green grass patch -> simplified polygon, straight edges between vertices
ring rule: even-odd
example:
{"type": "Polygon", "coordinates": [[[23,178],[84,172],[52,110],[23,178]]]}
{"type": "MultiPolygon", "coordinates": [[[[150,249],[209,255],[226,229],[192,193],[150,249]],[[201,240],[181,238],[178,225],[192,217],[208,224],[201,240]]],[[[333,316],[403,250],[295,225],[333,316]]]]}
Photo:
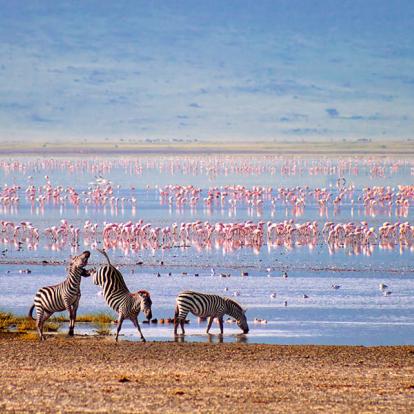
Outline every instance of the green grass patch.
{"type": "MultiPolygon", "coordinates": [[[[26,316],[17,316],[10,312],[0,311],[0,331],[16,330],[20,333],[30,332],[31,331],[36,330],[36,321],[26,316]]],[[[96,332],[100,335],[110,335],[110,325],[116,317],[108,313],[101,312],[99,313],[95,313],[78,315],[76,322],[83,323],[89,323],[97,325],[96,332]]],[[[50,318],[44,325],[44,332],[54,332],[58,331],[62,323],[70,322],[68,316],[64,313],[59,313],[50,318]]]]}
{"type": "Polygon", "coordinates": [[[28,318],[24,318],[17,323],[17,330],[20,332],[24,332],[34,330],[36,329],[36,323],[35,321],[28,318]]]}
{"type": "Polygon", "coordinates": [[[114,316],[109,313],[105,313],[104,312],[100,313],[92,314],[87,314],[79,315],[77,318],[77,322],[95,323],[96,324],[100,323],[103,324],[107,324],[112,323],[115,318],[114,316]]]}
{"type": "Polygon", "coordinates": [[[27,317],[17,316],[9,312],[0,311],[0,330],[6,330],[6,332],[9,328],[18,326],[21,322],[28,319],[27,317]]]}
{"type": "MultiPolygon", "coordinates": [[[[5,331],[11,330],[16,330],[20,333],[23,333],[36,330],[36,321],[26,316],[17,316],[10,312],[0,311],[0,330],[5,331]]],[[[56,321],[52,321],[50,320],[45,323],[44,328],[44,332],[55,332],[59,330],[61,324],[56,321]]]]}

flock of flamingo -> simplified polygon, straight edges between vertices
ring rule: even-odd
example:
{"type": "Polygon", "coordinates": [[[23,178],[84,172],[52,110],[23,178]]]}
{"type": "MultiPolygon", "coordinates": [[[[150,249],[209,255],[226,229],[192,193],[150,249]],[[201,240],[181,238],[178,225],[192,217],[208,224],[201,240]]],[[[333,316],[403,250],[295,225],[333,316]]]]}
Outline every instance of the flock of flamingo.
{"type": "Polygon", "coordinates": [[[382,159],[374,158],[346,158],[332,159],[326,158],[314,159],[295,157],[286,157],[269,155],[252,157],[248,156],[225,155],[197,156],[174,156],[158,155],[144,157],[115,159],[111,158],[90,159],[86,158],[69,159],[55,158],[43,159],[35,158],[8,160],[4,159],[0,160],[0,171],[3,171],[5,176],[17,173],[26,176],[43,172],[55,172],[75,175],[79,174],[96,175],[107,175],[116,170],[121,170],[125,175],[136,176],[142,176],[149,172],[167,173],[172,176],[177,175],[217,177],[234,175],[243,176],[267,175],[276,176],[332,176],[337,177],[367,175],[374,177],[383,177],[397,174],[403,169],[407,169],[409,174],[414,175],[414,165],[411,160],[382,159]]]}
{"type": "Polygon", "coordinates": [[[19,249],[23,245],[32,250],[38,247],[41,237],[44,237],[52,250],[61,250],[67,245],[78,246],[82,239],[84,245],[94,249],[101,242],[106,249],[120,249],[126,253],[146,249],[168,249],[176,247],[194,247],[198,250],[216,248],[228,252],[248,246],[258,253],[263,246],[292,248],[296,246],[306,246],[312,248],[323,243],[327,244],[331,253],[344,248],[354,252],[372,253],[374,246],[391,249],[397,246],[405,246],[414,251],[414,227],[407,222],[383,223],[379,228],[369,227],[368,222],[352,223],[354,222],[343,223],[325,222],[322,227],[316,222],[295,223],[293,219],[278,222],[250,221],[226,223],[220,222],[212,223],[198,220],[190,222],[174,223],[170,226],[158,227],[140,220],[136,222],[115,222],[99,224],[87,220],[82,227],[76,227],[63,218],[59,224],[40,230],[27,221],[17,222],[0,220],[0,242],[5,245],[13,244],[19,249]]]}
{"type": "Polygon", "coordinates": [[[106,160],[94,161],[83,159],[74,161],[58,159],[15,161],[0,161],[0,168],[5,176],[25,176],[26,184],[4,184],[0,189],[0,212],[7,218],[0,221],[0,243],[13,244],[20,249],[23,245],[35,250],[43,238],[51,250],[61,250],[67,245],[76,246],[82,243],[92,249],[102,243],[105,248],[120,249],[126,253],[146,249],[163,249],[192,246],[199,250],[215,248],[226,252],[248,246],[258,253],[265,244],[270,249],[274,247],[317,246],[325,243],[331,253],[346,248],[349,252],[371,254],[375,246],[391,249],[396,246],[414,248],[414,226],[403,219],[408,217],[414,194],[414,185],[376,186],[358,188],[352,183],[348,184],[344,176],[356,176],[364,171],[374,177],[396,174],[403,168],[409,168],[410,174],[414,175],[414,167],[406,161],[348,160],[301,160],[264,157],[260,162],[243,158],[214,157],[210,159],[204,157],[166,158],[140,160],[106,160]],[[58,224],[42,228],[28,221],[10,219],[24,201],[34,211],[60,208],[63,215],[66,208],[85,209],[86,216],[93,217],[96,211],[109,209],[113,211],[131,209],[134,217],[140,205],[151,193],[164,208],[177,211],[198,209],[224,211],[231,218],[237,217],[237,209],[246,209],[248,213],[254,211],[259,220],[222,221],[194,220],[161,225],[138,220],[99,222],[61,219],[58,224]],[[222,174],[251,175],[269,174],[276,175],[324,175],[341,177],[325,188],[304,186],[285,187],[231,185],[215,186],[205,189],[192,185],[168,185],[144,186],[144,193],[138,192],[133,185],[125,189],[106,178],[115,168],[131,176],[139,176],[153,170],[175,174],[191,175],[204,174],[209,176],[222,174]],[[68,174],[94,174],[95,180],[82,189],[72,185],[54,185],[49,175],[45,175],[43,183],[36,185],[32,175],[58,171],[68,174]],[[370,226],[367,221],[340,222],[329,219],[330,211],[334,217],[342,208],[361,209],[367,217],[386,216],[388,220],[379,225],[370,226]],[[295,220],[307,210],[318,212],[319,220],[310,220],[300,223],[295,220]],[[272,220],[280,213],[280,209],[289,209],[293,218],[281,220],[272,220]],[[270,211],[271,220],[261,220],[263,210],[270,211]]]}

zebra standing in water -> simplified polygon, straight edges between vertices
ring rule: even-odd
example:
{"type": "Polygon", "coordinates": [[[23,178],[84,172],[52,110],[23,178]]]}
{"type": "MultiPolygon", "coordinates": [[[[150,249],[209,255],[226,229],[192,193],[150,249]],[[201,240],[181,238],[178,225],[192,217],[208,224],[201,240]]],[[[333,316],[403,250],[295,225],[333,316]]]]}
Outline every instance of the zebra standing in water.
{"type": "Polygon", "coordinates": [[[67,277],[64,281],[57,285],[44,287],[39,289],[35,296],[33,304],[29,312],[29,317],[36,320],[36,324],[40,340],[46,339],[43,333],[44,322],[54,313],[66,310],[69,312],[70,320],[68,336],[73,336],[77,310],[81,295],[80,290],[81,276],[86,277],[90,276],[90,271],[84,269],[88,262],[90,255],[90,251],[85,251],[80,255],[71,258],[67,277]],[[33,316],[33,309],[36,309],[36,319],[33,316]]]}
{"type": "Polygon", "coordinates": [[[197,316],[204,318],[209,317],[209,320],[206,333],[208,334],[214,318],[218,318],[221,334],[223,334],[223,316],[227,314],[236,319],[237,324],[245,335],[249,332],[245,311],[237,302],[231,299],[212,294],[207,294],[191,291],[186,291],[179,294],[176,300],[176,304],[174,324],[174,334],[177,335],[178,324],[181,324],[182,334],[185,334],[184,325],[185,320],[189,312],[190,312],[197,316]]]}
{"type": "Polygon", "coordinates": [[[130,319],[139,332],[142,341],[145,342],[145,339],[141,331],[138,319],[139,312],[142,311],[149,321],[152,317],[152,312],[151,308],[152,302],[149,292],[142,290],[132,293],[128,289],[121,273],[111,264],[107,254],[104,250],[96,249],[106,257],[108,264],[101,267],[94,273],[93,278],[94,285],[100,285],[103,289],[103,295],[107,303],[112,309],[118,313],[118,323],[116,335],[116,341],[117,341],[124,319],[130,319]]]}

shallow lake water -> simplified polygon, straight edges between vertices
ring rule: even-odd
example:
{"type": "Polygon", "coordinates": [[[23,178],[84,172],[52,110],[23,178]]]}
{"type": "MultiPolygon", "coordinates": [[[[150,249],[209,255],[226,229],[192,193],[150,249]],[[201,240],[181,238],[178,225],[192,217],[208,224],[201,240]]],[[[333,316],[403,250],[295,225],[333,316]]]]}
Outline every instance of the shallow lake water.
{"type": "MultiPolygon", "coordinates": [[[[131,291],[145,289],[150,291],[153,299],[153,316],[159,319],[173,316],[176,295],[183,290],[189,289],[231,296],[247,308],[250,333],[242,336],[236,325],[226,322],[224,342],[293,343],[384,345],[414,343],[414,250],[410,238],[402,242],[398,237],[384,242],[373,238],[368,245],[343,243],[331,244],[322,230],[327,222],[340,223],[365,223],[378,234],[383,223],[413,223],[411,191],[405,192],[406,204],[399,203],[400,185],[413,186],[413,164],[410,160],[374,159],[316,160],[260,156],[250,157],[180,156],[148,157],[136,159],[52,159],[25,158],[0,161],[0,219],[3,223],[0,264],[0,309],[25,314],[31,306],[34,294],[39,287],[58,283],[65,275],[65,265],[70,255],[85,250],[92,250],[91,265],[97,266],[105,260],[94,249],[104,244],[102,233],[105,223],[145,222],[160,228],[198,221],[211,223],[268,222],[281,223],[290,219],[295,223],[318,222],[318,236],[310,240],[297,239],[272,243],[265,239],[259,246],[224,242],[217,236],[211,243],[173,242],[167,246],[159,242],[133,246],[115,242],[109,252],[112,262],[119,266],[131,291]],[[375,187],[390,186],[391,203],[373,203],[368,206],[364,200],[367,189],[375,187]],[[73,240],[69,237],[56,240],[46,230],[60,225],[63,219],[79,230],[79,237],[73,240]],[[39,231],[39,240],[31,240],[19,229],[15,238],[3,222],[12,222],[15,227],[26,221],[39,231]],[[191,201],[192,195],[187,192],[182,203],[169,185],[192,186],[198,190],[199,199],[191,201]],[[112,191],[105,202],[92,202],[94,189],[111,187],[112,191]],[[323,188],[330,197],[323,205],[315,199],[314,192],[323,188]],[[98,225],[93,237],[87,234],[84,226],[87,221],[98,225]],[[268,189],[255,198],[245,194],[258,186],[268,189]],[[47,192],[46,186],[59,193],[58,197],[40,197],[47,192]],[[234,186],[244,186],[243,196],[234,196],[234,186]],[[289,200],[281,191],[281,187],[290,190],[289,200]],[[207,201],[209,189],[215,195],[211,202],[207,201]],[[75,190],[78,196],[74,204],[70,198],[75,190]],[[27,196],[35,188],[33,200],[27,196]],[[387,284],[387,289],[380,289],[380,284],[387,284]]],[[[83,282],[79,314],[110,311],[96,286],[87,278],[83,282]]],[[[186,336],[176,340],[219,342],[220,337],[204,335],[206,324],[191,316],[186,336]]],[[[144,324],[141,329],[148,340],[174,340],[172,325],[144,324]]],[[[137,336],[131,323],[125,321],[122,338],[136,340],[137,336]]],[[[76,332],[94,334],[94,325],[79,324],[76,332]]],[[[218,325],[213,324],[212,333],[218,333],[218,325]]]]}

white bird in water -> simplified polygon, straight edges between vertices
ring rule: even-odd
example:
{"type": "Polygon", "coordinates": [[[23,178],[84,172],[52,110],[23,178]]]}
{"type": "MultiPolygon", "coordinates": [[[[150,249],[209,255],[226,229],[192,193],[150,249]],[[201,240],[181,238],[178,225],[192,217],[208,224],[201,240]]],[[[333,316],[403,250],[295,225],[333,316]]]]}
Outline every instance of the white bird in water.
{"type": "Polygon", "coordinates": [[[233,294],[233,296],[240,296],[240,292],[239,291],[235,291],[233,294]]]}
{"type": "Polygon", "coordinates": [[[340,289],[341,286],[339,285],[334,284],[330,286],[332,287],[332,288],[336,290],[340,289]]]}
{"type": "Polygon", "coordinates": [[[225,287],[224,290],[226,292],[230,289],[227,287],[225,287]]]}
{"type": "Polygon", "coordinates": [[[284,273],[283,271],[282,277],[285,279],[289,278],[288,277],[288,273],[285,271],[284,273]]]}
{"type": "Polygon", "coordinates": [[[261,324],[267,324],[267,320],[263,319],[261,319],[255,318],[254,321],[254,323],[261,324]]]}
{"type": "Polygon", "coordinates": [[[393,293],[390,291],[384,291],[383,295],[385,296],[389,296],[393,293]]]}
{"type": "Polygon", "coordinates": [[[275,292],[273,292],[272,294],[271,292],[270,298],[274,299],[275,297],[276,299],[276,295],[277,296],[275,292]]]}
{"type": "Polygon", "coordinates": [[[388,288],[388,285],[384,284],[385,283],[380,283],[379,285],[379,289],[383,291],[388,288]]]}
{"type": "Polygon", "coordinates": [[[211,276],[214,276],[215,274],[215,269],[213,268],[211,268],[211,276]]]}
{"type": "Polygon", "coordinates": [[[303,297],[304,299],[308,299],[310,297],[308,295],[304,294],[303,297]]]}

